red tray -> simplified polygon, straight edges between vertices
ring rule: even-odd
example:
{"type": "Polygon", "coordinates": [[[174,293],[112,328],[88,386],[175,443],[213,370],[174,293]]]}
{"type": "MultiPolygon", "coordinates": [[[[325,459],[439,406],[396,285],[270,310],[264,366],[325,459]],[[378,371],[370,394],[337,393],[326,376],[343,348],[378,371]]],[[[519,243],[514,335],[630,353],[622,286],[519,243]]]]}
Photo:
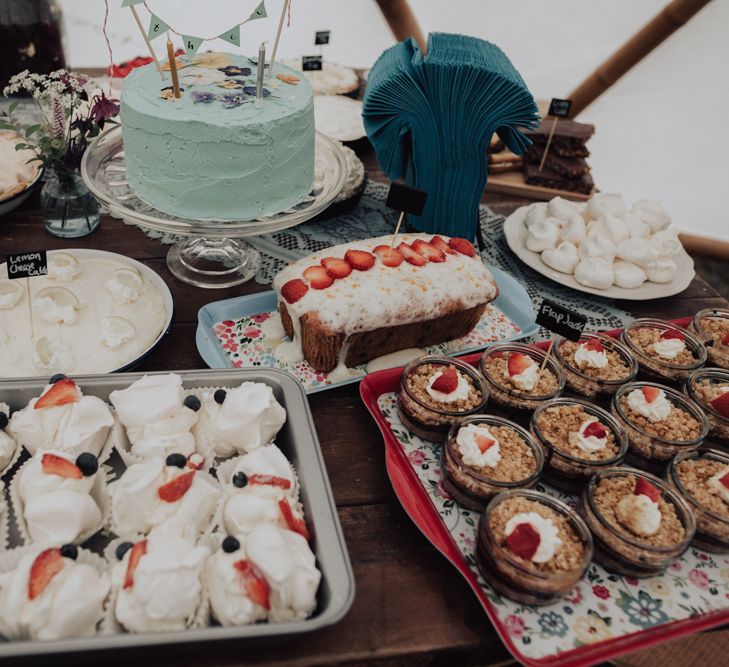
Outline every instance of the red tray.
{"type": "MultiPolygon", "coordinates": [[[[489,598],[491,591],[480,583],[477,574],[472,570],[419,477],[404,448],[394,433],[390,422],[379,406],[379,397],[397,390],[402,368],[371,373],[364,378],[360,386],[361,397],[380,428],[385,442],[387,471],[396,494],[406,512],[421,531],[464,577],[479,600],[501,639],[515,658],[524,664],[542,667],[589,665],[675,638],[711,628],[729,622],[729,581],[720,585],[726,593],[722,598],[727,607],[692,615],[682,620],[671,620],[648,628],[620,634],[603,640],[535,658],[525,654],[515,642],[493,603],[489,598]]],[[[459,358],[475,365],[482,354],[476,353],[459,358]]],[[[729,561],[712,555],[708,560],[723,563],[724,574],[729,561]]],[[[691,318],[674,320],[678,325],[686,326],[691,318]]],[[[538,610],[546,613],[561,602],[538,610]]],[[[614,336],[620,335],[618,330],[607,333],[614,336]]],[[[535,345],[544,348],[548,343],[542,342],[535,345]]],[[[697,577],[697,584],[703,583],[703,578],[697,577]]]]}

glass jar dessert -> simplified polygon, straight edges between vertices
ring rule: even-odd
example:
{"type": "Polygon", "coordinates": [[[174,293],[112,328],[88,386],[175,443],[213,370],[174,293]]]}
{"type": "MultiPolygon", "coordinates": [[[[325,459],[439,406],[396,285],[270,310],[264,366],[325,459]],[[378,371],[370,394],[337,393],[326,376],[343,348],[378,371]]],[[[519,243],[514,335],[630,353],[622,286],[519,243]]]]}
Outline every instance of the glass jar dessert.
{"type": "Polygon", "coordinates": [[[626,461],[642,469],[662,475],[666,463],[680,452],[698,449],[709,432],[709,424],[706,417],[698,405],[678,391],[663,385],[647,382],[635,382],[622,386],[613,397],[611,411],[616,420],[627,434],[629,445],[626,461]]]}
{"type": "Polygon", "coordinates": [[[696,520],[696,531],[692,544],[699,549],[716,553],[729,553],[729,454],[716,450],[703,448],[697,451],[683,453],[674,458],[669,465],[666,476],[667,480],[690,505],[696,520]]]}
{"type": "Polygon", "coordinates": [[[693,319],[690,328],[695,332],[705,345],[709,361],[719,367],[729,369],[729,309],[719,309],[709,308],[697,312],[693,319]]]}
{"type": "Polygon", "coordinates": [[[696,403],[700,406],[706,416],[710,426],[710,436],[719,439],[729,441],[729,371],[715,368],[704,368],[694,371],[687,380],[684,389],[685,393],[696,403]]]}
{"type": "Polygon", "coordinates": [[[683,328],[663,320],[648,318],[639,318],[630,323],[621,333],[621,340],[635,355],[641,370],[654,377],[673,382],[684,381],[692,371],[704,365],[707,358],[706,348],[703,343],[697,336],[683,328]]]}
{"type": "Polygon", "coordinates": [[[451,426],[463,417],[482,412],[485,407],[489,397],[488,385],[478,371],[467,363],[447,356],[435,355],[426,355],[410,362],[403,371],[397,396],[397,409],[401,422],[413,433],[422,438],[436,442],[444,442],[451,426]]]}
{"type": "Polygon", "coordinates": [[[536,409],[531,418],[531,432],[544,450],[545,461],[544,478],[552,485],[570,492],[580,491],[596,471],[621,464],[628,450],[628,438],[616,419],[604,410],[583,400],[562,397],[548,401],[536,409]]]}
{"type": "Polygon", "coordinates": [[[593,543],[588,527],[575,510],[551,496],[533,490],[511,490],[499,494],[493,498],[482,515],[477,532],[476,563],[482,575],[493,588],[505,597],[525,604],[548,605],[571,591],[584,574],[592,559],[593,543]]]}
{"type": "Polygon", "coordinates": [[[451,427],[443,449],[442,462],[444,487],[459,505],[480,512],[484,510],[490,499],[500,492],[515,488],[530,488],[537,482],[541,474],[544,458],[541,448],[527,431],[512,421],[499,417],[487,415],[475,415],[461,420],[451,427]]]}
{"type": "Polygon", "coordinates": [[[658,574],[684,553],[693,538],[696,526],[694,517],[686,501],[667,484],[651,474],[624,467],[616,467],[597,472],[585,488],[580,500],[580,513],[592,533],[595,547],[595,559],[608,570],[625,576],[646,577],[658,574]]]}
{"type": "Polygon", "coordinates": [[[629,348],[610,336],[598,333],[583,333],[578,342],[559,337],[553,346],[555,354],[564,371],[567,386],[575,392],[588,397],[593,397],[599,394],[613,394],[623,384],[634,380],[638,371],[638,363],[629,348]]]}
{"type": "Polygon", "coordinates": [[[559,396],[563,393],[565,384],[564,372],[554,356],[550,355],[542,372],[540,368],[546,355],[545,351],[530,345],[506,342],[491,346],[483,354],[480,363],[480,369],[489,386],[491,398],[497,403],[507,408],[521,410],[533,410],[545,401],[559,396]]]}

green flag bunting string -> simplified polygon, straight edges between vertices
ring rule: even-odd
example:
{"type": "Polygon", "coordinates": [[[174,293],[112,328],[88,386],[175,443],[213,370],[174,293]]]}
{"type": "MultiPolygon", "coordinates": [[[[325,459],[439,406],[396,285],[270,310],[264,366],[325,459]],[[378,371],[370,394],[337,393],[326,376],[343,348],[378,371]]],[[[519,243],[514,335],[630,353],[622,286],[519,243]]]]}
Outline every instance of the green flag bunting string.
{"type": "Polygon", "coordinates": [[[150,21],[148,32],[148,38],[152,40],[164,33],[169,29],[169,25],[162,20],[158,17],[152,13],[150,21]]]}

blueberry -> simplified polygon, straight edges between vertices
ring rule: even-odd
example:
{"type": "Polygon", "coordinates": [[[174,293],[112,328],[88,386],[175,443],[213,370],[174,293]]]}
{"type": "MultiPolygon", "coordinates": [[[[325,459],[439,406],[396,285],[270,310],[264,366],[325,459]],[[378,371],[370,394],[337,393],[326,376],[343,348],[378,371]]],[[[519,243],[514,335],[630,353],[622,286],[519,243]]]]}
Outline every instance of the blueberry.
{"type": "Polygon", "coordinates": [[[179,468],[183,468],[187,465],[187,460],[185,456],[181,454],[177,453],[172,453],[167,456],[166,461],[166,465],[170,466],[174,466],[179,468]]]}
{"type": "Polygon", "coordinates": [[[201,407],[201,403],[198,397],[194,395],[190,395],[185,398],[184,403],[185,406],[195,412],[197,412],[201,407]]]}
{"type": "Polygon", "coordinates": [[[84,452],[77,457],[76,462],[77,467],[80,469],[84,476],[90,476],[95,474],[98,469],[98,460],[96,456],[88,452],[84,452]]]}
{"type": "Polygon", "coordinates": [[[127,551],[133,547],[133,543],[129,541],[126,541],[121,543],[116,547],[115,554],[118,560],[122,560],[127,551]]]}
{"type": "Polygon", "coordinates": [[[61,556],[71,559],[75,561],[78,555],[78,550],[76,545],[69,543],[61,546],[60,550],[61,556]]]}
{"type": "Polygon", "coordinates": [[[222,543],[222,547],[223,551],[227,553],[231,553],[237,551],[240,547],[240,542],[236,538],[231,536],[227,536],[222,543]]]}
{"type": "Polygon", "coordinates": [[[49,384],[54,384],[61,380],[65,379],[68,377],[64,374],[60,373],[52,376],[49,381],[49,384]]]}
{"type": "Polygon", "coordinates": [[[222,405],[227,395],[227,392],[223,389],[217,389],[214,394],[214,398],[215,402],[222,405]]]}
{"type": "Polygon", "coordinates": [[[0,411],[0,430],[4,429],[7,425],[8,425],[9,421],[8,415],[4,412],[0,411]]]}
{"type": "Polygon", "coordinates": [[[248,478],[246,474],[242,471],[237,473],[233,476],[232,481],[233,485],[239,488],[244,488],[248,483],[248,478]]]}

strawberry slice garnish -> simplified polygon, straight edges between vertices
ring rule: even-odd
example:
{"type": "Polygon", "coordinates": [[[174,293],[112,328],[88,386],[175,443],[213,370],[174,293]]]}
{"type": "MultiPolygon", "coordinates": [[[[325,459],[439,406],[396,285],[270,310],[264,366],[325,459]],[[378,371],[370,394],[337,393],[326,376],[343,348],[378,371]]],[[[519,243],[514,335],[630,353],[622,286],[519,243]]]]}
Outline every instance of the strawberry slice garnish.
{"type": "Polygon", "coordinates": [[[533,557],[537,550],[541,541],[540,535],[531,524],[525,522],[517,525],[511,533],[506,538],[506,544],[512,553],[525,559],[529,560],[533,557]]]}
{"type": "Polygon", "coordinates": [[[191,486],[196,472],[194,469],[177,476],[168,482],[158,488],[158,496],[162,501],[172,503],[177,501],[184,496],[191,486]]]}
{"type": "Polygon", "coordinates": [[[332,285],[334,281],[334,279],[322,265],[309,266],[303,273],[304,277],[312,288],[318,290],[325,289],[332,285]]]}
{"type": "Polygon", "coordinates": [[[729,489],[729,472],[728,472],[722,476],[719,480],[719,481],[725,488],[729,489]]]}
{"type": "Polygon", "coordinates": [[[289,529],[290,530],[303,536],[309,542],[310,536],[306,524],[303,518],[299,516],[295,516],[293,511],[290,505],[286,499],[281,499],[278,504],[282,515],[289,529]]]}
{"type": "Polygon", "coordinates": [[[507,363],[507,368],[509,375],[514,376],[519,375],[532,366],[534,363],[530,356],[517,352],[510,354],[507,363]]]}
{"type": "Polygon", "coordinates": [[[34,406],[36,410],[49,407],[55,407],[76,402],[80,400],[80,395],[76,384],[71,378],[63,378],[51,386],[49,390],[38,399],[34,406]]]}
{"type": "Polygon", "coordinates": [[[471,242],[462,238],[454,237],[449,240],[449,245],[455,250],[459,253],[473,258],[476,254],[476,250],[471,242]]]}
{"type": "Polygon", "coordinates": [[[653,503],[658,502],[661,494],[658,488],[657,488],[647,480],[641,477],[637,477],[634,490],[634,495],[646,495],[653,503]]]}
{"type": "Polygon", "coordinates": [[[602,343],[598,339],[590,338],[581,343],[582,347],[587,350],[599,352],[603,352],[605,349],[602,343]]]}
{"type": "Polygon", "coordinates": [[[439,235],[436,235],[428,242],[433,246],[437,248],[446,254],[455,254],[455,252],[447,242],[439,235]]]}
{"type": "Polygon", "coordinates": [[[368,271],[375,263],[375,255],[365,251],[352,249],[347,251],[345,254],[345,260],[350,264],[353,269],[360,271],[368,271]]]}
{"type": "Polygon", "coordinates": [[[726,346],[729,346],[729,332],[727,332],[721,339],[720,343],[726,346]]]}
{"type": "Polygon", "coordinates": [[[599,439],[603,439],[607,437],[608,432],[604,425],[597,421],[591,421],[585,428],[583,432],[584,436],[589,437],[594,437],[599,439]]]}
{"type": "Polygon", "coordinates": [[[308,291],[308,286],[302,279],[293,279],[284,284],[281,289],[281,294],[288,304],[292,304],[301,299],[308,291]]]}
{"type": "Polygon", "coordinates": [[[256,566],[248,561],[244,560],[240,560],[235,562],[233,566],[240,576],[242,585],[244,591],[252,601],[267,610],[270,610],[270,588],[266,580],[256,566]]]}
{"type": "Polygon", "coordinates": [[[496,440],[487,436],[483,435],[477,435],[475,440],[478,447],[481,452],[482,453],[486,452],[491,447],[496,444],[496,440]]]}
{"type": "Polygon", "coordinates": [[[413,249],[431,262],[439,263],[445,261],[445,254],[440,250],[422,239],[416,239],[412,245],[413,249]]]}
{"type": "Polygon", "coordinates": [[[41,460],[42,471],[46,474],[53,474],[64,478],[83,479],[83,474],[80,468],[72,462],[60,456],[50,453],[44,453],[41,460]]]}
{"type": "Polygon", "coordinates": [[[346,260],[339,258],[331,257],[322,258],[321,264],[332,278],[338,279],[342,279],[351,274],[352,268],[346,260]]]}
{"type": "Polygon", "coordinates": [[[279,487],[285,490],[291,489],[291,481],[285,478],[277,476],[261,474],[254,474],[252,475],[248,475],[248,483],[253,484],[275,486],[279,487]]]}
{"type": "Polygon", "coordinates": [[[685,341],[685,334],[677,330],[671,329],[665,329],[662,333],[660,337],[665,340],[674,339],[678,340],[685,341]]]}
{"type": "Polygon", "coordinates": [[[127,589],[132,587],[134,582],[134,573],[142,557],[146,554],[147,548],[147,540],[141,540],[133,545],[130,551],[126,574],[124,579],[123,588],[127,589]]]}
{"type": "Polygon", "coordinates": [[[421,255],[406,243],[402,242],[398,247],[398,249],[407,262],[415,266],[424,266],[429,261],[421,255]]]}
{"type": "Polygon", "coordinates": [[[441,375],[435,380],[431,386],[433,390],[446,394],[449,394],[457,388],[459,378],[458,373],[453,367],[446,367],[441,370],[441,375]]]}
{"type": "Polygon", "coordinates": [[[373,253],[379,257],[383,265],[393,268],[399,266],[404,260],[402,253],[396,248],[385,245],[378,245],[373,249],[373,253]]]}
{"type": "Polygon", "coordinates": [[[654,402],[662,393],[662,392],[659,388],[651,386],[645,386],[641,388],[641,389],[646,401],[650,403],[654,402]]]}
{"type": "Polygon", "coordinates": [[[711,401],[710,404],[713,408],[723,416],[729,418],[729,392],[726,392],[711,401]]]}
{"type": "Polygon", "coordinates": [[[31,565],[28,583],[28,598],[31,600],[40,595],[55,575],[59,573],[64,567],[63,558],[59,548],[51,548],[43,551],[38,554],[31,565]]]}

